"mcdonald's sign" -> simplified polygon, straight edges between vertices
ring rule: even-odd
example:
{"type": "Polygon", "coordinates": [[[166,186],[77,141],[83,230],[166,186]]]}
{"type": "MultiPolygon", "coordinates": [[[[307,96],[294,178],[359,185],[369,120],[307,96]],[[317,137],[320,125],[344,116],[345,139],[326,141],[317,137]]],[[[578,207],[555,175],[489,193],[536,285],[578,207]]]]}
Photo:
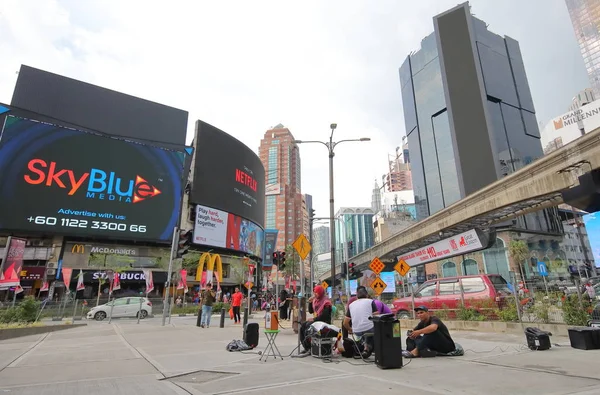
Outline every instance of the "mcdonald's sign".
{"type": "Polygon", "coordinates": [[[74,244],[71,249],[71,253],[76,254],[84,254],[85,250],[85,248],[83,244],[74,244]]]}
{"type": "Polygon", "coordinates": [[[207,265],[207,272],[206,281],[209,282],[213,279],[213,272],[215,275],[218,283],[221,283],[223,280],[223,274],[222,261],[220,255],[218,254],[203,253],[200,258],[197,271],[195,280],[200,282],[202,279],[202,275],[204,268],[205,261],[207,265]]]}

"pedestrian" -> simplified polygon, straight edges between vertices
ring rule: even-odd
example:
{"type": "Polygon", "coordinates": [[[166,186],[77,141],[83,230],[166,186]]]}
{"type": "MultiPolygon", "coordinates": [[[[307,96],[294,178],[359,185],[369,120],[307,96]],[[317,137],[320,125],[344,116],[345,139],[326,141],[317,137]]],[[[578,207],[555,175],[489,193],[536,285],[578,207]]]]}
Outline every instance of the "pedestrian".
{"type": "Polygon", "coordinates": [[[240,291],[238,287],[236,287],[234,293],[231,298],[234,318],[234,324],[238,324],[242,322],[241,321],[240,311],[243,298],[243,294],[240,291]]]}
{"type": "Polygon", "coordinates": [[[202,291],[201,297],[200,301],[202,305],[202,309],[201,326],[202,328],[206,327],[207,329],[210,325],[210,323],[212,312],[212,307],[216,299],[216,293],[213,291],[211,283],[207,283],[204,291],[202,291]]]}

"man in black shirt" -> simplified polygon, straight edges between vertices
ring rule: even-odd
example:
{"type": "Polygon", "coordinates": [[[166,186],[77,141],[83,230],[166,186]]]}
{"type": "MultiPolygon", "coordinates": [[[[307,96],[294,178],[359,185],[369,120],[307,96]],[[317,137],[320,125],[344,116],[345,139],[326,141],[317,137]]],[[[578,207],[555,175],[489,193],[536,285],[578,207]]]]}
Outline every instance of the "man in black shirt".
{"type": "Polygon", "coordinates": [[[417,357],[423,354],[431,352],[449,353],[455,350],[456,346],[450,335],[447,327],[439,318],[430,314],[426,306],[419,306],[415,308],[416,315],[420,320],[419,324],[409,334],[409,339],[407,339],[407,350],[403,351],[403,356],[407,358],[417,357]]]}

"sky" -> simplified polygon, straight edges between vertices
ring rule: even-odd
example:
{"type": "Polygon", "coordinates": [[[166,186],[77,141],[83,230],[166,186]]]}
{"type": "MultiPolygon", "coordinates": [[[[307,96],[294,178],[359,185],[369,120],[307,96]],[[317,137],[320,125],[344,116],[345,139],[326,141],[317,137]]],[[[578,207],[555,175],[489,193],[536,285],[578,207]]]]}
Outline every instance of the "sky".
{"type": "MultiPolygon", "coordinates": [[[[329,136],[329,125],[337,122],[336,139],[369,137],[372,141],[338,145],[335,158],[335,207],[370,206],[373,185],[387,170],[387,156],[393,154],[405,134],[398,69],[408,54],[419,49],[421,40],[433,31],[432,17],[458,4],[457,0],[389,0],[367,1],[351,0],[287,2],[281,1],[100,1],[0,0],[0,102],[9,103],[20,65],[24,64],[189,111],[188,142],[192,141],[194,120],[201,119],[231,134],[257,152],[260,140],[268,129],[280,123],[289,128],[297,140],[326,140],[329,136]]],[[[519,0],[472,0],[472,12],[487,23],[493,32],[517,39],[520,43],[539,122],[544,123],[567,110],[573,96],[589,85],[582,60],[564,0],[525,1],[519,0]]],[[[317,216],[329,216],[328,157],[324,146],[313,144],[301,146],[302,170],[302,192],[312,194],[317,216]]]]}
{"type": "Polygon", "coordinates": [[[592,213],[587,215],[583,216],[584,222],[589,239],[591,248],[592,248],[593,256],[596,266],[600,268],[600,214],[596,213],[592,213]]]}

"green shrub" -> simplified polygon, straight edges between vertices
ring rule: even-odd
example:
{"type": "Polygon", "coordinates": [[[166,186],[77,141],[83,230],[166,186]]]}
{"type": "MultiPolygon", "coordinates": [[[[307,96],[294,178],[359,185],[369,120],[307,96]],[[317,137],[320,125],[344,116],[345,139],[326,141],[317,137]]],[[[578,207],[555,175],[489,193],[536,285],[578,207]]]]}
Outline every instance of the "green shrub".
{"type": "MultiPolygon", "coordinates": [[[[226,316],[227,315],[231,307],[229,303],[217,302],[216,301],[213,305],[213,313],[218,313],[220,314],[222,308],[225,308],[226,312],[226,316]]],[[[240,307],[241,313],[243,313],[245,305],[244,307],[244,305],[240,307]]]]}
{"type": "Polygon", "coordinates": [[[587,301],[582,301],[583,309],[580,306],[577,295],[570,295],[563,300],[562,307],[563,317],[566,324],[576,326],[585,326],[590,317],[591,304],[587,301]]]}
{"type": "Polygon", "coordinates": [[[470,308],[465,308],[465,307],[461,305],[457,310],[457,319],[463,321],[481,321],[485,320],[485,316],[480,314],[476,309],[470,308]]]}
{"type": "Polygon", "coordinates": [[[532,308],[532,312],[536,318],[537,321],[543,323],[549,323],[550,320],[549,315],[549,310],[551,305],[549,299],[542,298],[540,302],[534,304],[532,308]]]}
{"type": "Polygon", "coordinates": [[[443,320],[445,320],[449,319],[449,315],[450,317],[448,306],[444,304],[442,304],[441,307],[441,309],[435,311],[435,316],[443,320]]]}
{"type": "Polygon", "coordinates": [[[494,313],[498,318],[500,320],[506,322],[513,322],[518,321],[518,314],[517,309],[514,298],[506,298],[502,307],[503,308],[495,308],[494,313]]]}
{"type": "Polygon", "coordinates": [[[197,314],[197,313],[200,308],[200,306],[192,305],[186,305],[188,306],[177,307],[177,306],[173,308],[172,313],[173,315],[182,314],[197,314]]]}
{"type": "Polygon", "coordinates": [[[31,296],[27,296],[24,300],[15,307],[12,307],[0,312],[0,323],[8,324],[9,323],[30,323],[35,321],[39,310],[40,303],[31,296]]]}

